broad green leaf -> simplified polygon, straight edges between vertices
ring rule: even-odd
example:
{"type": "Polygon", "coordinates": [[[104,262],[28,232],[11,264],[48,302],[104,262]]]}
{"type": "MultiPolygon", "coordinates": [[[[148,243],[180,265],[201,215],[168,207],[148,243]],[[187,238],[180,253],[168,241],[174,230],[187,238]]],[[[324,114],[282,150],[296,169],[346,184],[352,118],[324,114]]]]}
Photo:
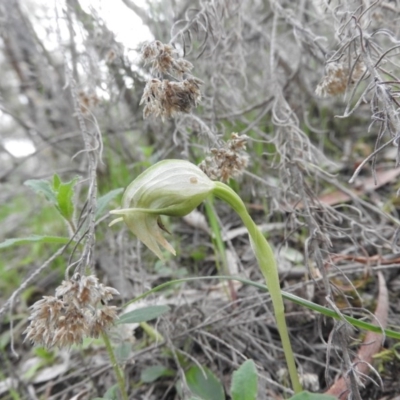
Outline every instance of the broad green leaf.
{"type": "Polygon", "coordinates": [[[257,371],[253,360],[247,360],[240,366],[238,370],[233,373],[231,388],[231,394],[232,400],[257,400],[258,382],[257,371]]]}
{"type": "Polygon", "coordinates": [[[124,191],[124,188],[118,188],[120,189],[115,189],[104,195],[98,198],[97,202],[96,217],[97,218],[101,216],[108,203],[124,191]]]}
{"type": "Polygon", "coordinates": [[[24,182],[24,184],[29,187],[38,194],[40,193],[44,194],[45,198],[51,203],[54,205],[58,204],[57,203],[56,195],[53,190],[52,186],[48,181],[44,180],[28,180],[24,182]]]}
{"type": "Polygon", "coordinates": [[[127,313],[122,315],[118,320],[117,324],[135,323],[145,322],[157,318],[170,310],[170,307],[163,305],[156,305],[154,306],[150,306],[141,308],[127,313]]]}
{"type": "Polygon", "coordinates": [[[118,400],[119,396],[118,398],[119,389],[118,384],[115,384],[108,389],[104,395],[104,399],[111,400],[118,400]]]}
{"type": "Polygon", "coordinates": [[[203,400],[225,400],[225,396],[223,387],[221,383],[211,370],[206,367],[201,368],[197,366],[193,366],[187,371],[185,375],[187,384],[193,395],[198,397],[203,400]]]}
{"type": "Polygon", "coordinates": [[[306,391],[302,391],[304,392],[298,393],[289,399],[290,400],[337,400],[337,398],[333,396],[324,394],[312,393],[306,391]]]}
{"type": "Polygon", "coordinates": [[[74,192],[74,188],[79,178],[77,177],[68,182],[62,182],[59,176],[55,174],[51,182],[44,180],[29,180],[24,183],[37,193],[43,193],[48,201],[54,205],[62,216],[67,220],[71,221],[73,216],[74,210],[73,198],[74,192]]]}
{"type": "Polygon", "coordinates": [[[66,244],[71,240],[67,237],[49,236],[43,235],[45,236],[39,235],[32,235],[32,236],[20,238],[10,238],[0,243],[0,249],[10,247],[16,245],[22,245],[35,242],[38,243],[47,243],[66,244]]]}
{"type": "Polygon", "coordinates": [[[141,373],[141,381],[145,383],[151,383],[155,381],[159,378],[165,376],[170,377],[175,375],[175,373],[173,370],[166,367],[162,365],[155,365],[144,369],[141,373]]]}
{"type": "Polygon", "coordinates": [[[57,187],[53,187],[56,194],[57,203],[56,207],[57,207],[60,213],[66,220],[71,221],[73,217],[74,211],[74,205],[73,201],[74,191],[74,187],[79,179],[77,177],[72,180],[68,182],[57,182],[57,187]]]}

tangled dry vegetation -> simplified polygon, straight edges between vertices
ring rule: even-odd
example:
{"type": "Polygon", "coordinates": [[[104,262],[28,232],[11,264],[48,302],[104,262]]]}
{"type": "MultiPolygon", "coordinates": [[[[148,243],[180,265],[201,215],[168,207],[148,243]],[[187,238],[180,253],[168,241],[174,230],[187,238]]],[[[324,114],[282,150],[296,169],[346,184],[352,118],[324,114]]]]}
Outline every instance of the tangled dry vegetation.
{"type": "MultiPolygon", "coordinates": [[[[54,7],[45,2],[1,1],[0,6],[1,62],[0,91],[1,128],[0,157],[1,206],[0,239],[38,234],[61,236],[68,230],[72,243],[28,243],[2,249],[0,315],[1,319],[0,396],[5,399],[89,399],[102,396],[116,381],[102,342],[93,340],[67,350],[35,351],[24,337],[46,345],[69,344],[85,336],[97,336],[115,320],[116,308],[160,283],[186,276],[235,275],[262,282],[248,239],[238,219],[226,208],[215,201],[223,246],[219,246],[209,214],[202,208],[182,220],[163,221],[178,255],[161,263],[124,228],[108,228],[107,208],[100,216],[96,214],[96,200],[114,189],[126,187],[145,167],[165,158],[182,158],[198,164],[213,179],[229,181],[244,201],[275,249],[283,289],[312,301],[399,331],[400,291],[398,234],[400,226],[397,178],[399,174],[400,8],[398,1],[328,1],[320,0],[284,1],[238,0],[151,2],[142,9],[131,0],[121,0],[126,12],[139,17],[155,39],[137,46],[143,57],[138,61],[135,50],[120,42],[95,10],[84,9],[78,0],[66,0],[54,7]],[[76,213],[66,228],[52,213],[52,206],[22,183],[29,179],[51,179],[56,172],[66,181],[80,176],[75,195],[76,213]],[[43,327],[43,303],[49,313],[75,313],[75,337],[65,336],[64,326],[43,327]],[[18,159],[6,148],[7,139],[29,139],[35,147],[35,153],[18,159]],[[94,296],[74,305],[64,287],[86,287],[80,279],[93,283],[94,296]],[[29,307],[37,301],[28,327],[29,307]],[[66,268],[74,278],[62,282],[66,268]],[[110,306],[98,306],[114,297],[110,306]],[[60,296],[52,298],[56,286],[60,296]]],[[[130,387],[130,399],[179,399],[175,383],[184,380],[187,365],[207,365],[228,388],[232,372],[248,357],[255,361],[259,377],[259,399],[281,399],[290,395],[281,346],[270,308],[268,295],[238,282],[227,285],[219,281],[200,280],[175,286],[144,299],[145,304],[169,305],[172,310],[155,321],[110,330],[110,336],[130,387]],[[171,372],[153,381],[144,379],[143,371],[157,364],[171,372]]],[[[400,363],[394,339],[371,336],[288,302],[286,312],[292,343],[305,389],[333,393],[343,399],[394,399],[399,392],[400,363]]]]}

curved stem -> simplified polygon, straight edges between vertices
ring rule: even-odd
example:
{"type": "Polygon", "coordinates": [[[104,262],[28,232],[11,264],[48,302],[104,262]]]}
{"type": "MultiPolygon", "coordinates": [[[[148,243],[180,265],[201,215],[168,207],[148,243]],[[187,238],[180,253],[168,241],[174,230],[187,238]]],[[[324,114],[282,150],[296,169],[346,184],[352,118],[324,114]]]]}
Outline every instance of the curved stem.
{"type": "Polygon", "coordinates": [[[281,340],[293,388],[296,393],[302,392],[302,388],[298,376],[285,318],[284,305],[280,288],[279,276],[273,252],[269,244],[256,225],[250,216],[242,200],[230,187],[220,182],[215,182],[215,187],[213,190],[213,194],[229,204],[237,213],[241,218],[249,233],[251,245],[256,256],[259,266],[267,285],[271,298],[277,325],[281,340]]]}
{"type": "Polygon", "coordinates": [[[145,322],[141,322],[140,325],[140,326],[147,334],[150,338],[156,342],[164,342],[165,339],[164,338],[158,331],[145,322]]]}
{"type": "Polygon", "coordinates": [[[115,372],[118,384],[123,400],[128,400],[128,396],[125,387],[125,382],[123,374],[118,364],[116,359],[112,348],[111,343],[106,333],[102,332],[101,335],[104,342],[111,361],[113,367],[115,372]]]}

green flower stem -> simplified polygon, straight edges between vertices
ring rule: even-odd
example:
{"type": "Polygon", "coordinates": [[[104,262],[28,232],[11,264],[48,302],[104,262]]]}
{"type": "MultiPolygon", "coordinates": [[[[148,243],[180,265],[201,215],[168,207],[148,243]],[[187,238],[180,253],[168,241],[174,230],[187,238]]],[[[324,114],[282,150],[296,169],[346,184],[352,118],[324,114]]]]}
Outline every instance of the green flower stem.
{"type": "Polygon", "coordinates": [[[150,338],[156,342],[164,342],[164,337],[155,329],[145,322],[141,322],[140,325],[140,326],[146,333],[150,338]]]}
{"type": "Polygon", "coordinates": [[[251,245],[258,261],[259,266],[267,285],[271,297],[278,330],[280,335],[288,369],[294,391],[298,393],[302,391],[302,387],[299,380],[294,357],[290,341],[285,318],[283,298],[281,294],[279,276],[273,252],[269,244],[250,216],[241,198],[228,186],[220,182],[215,182],[215,187],[212,192],[215,196],[228,203],[236,212],[241,218],[249,233],[251,245]]]}
{"type": "Polygon", "coordinates": [[[123,373],[120,368],[115,357],[111,343],[106,333],[102,331],[101,335],[104,342],[111,361],[112,365],[114,369],[118,384],[123,400],[128,400],[128,396],[125,387],[125,380],[123,374],[123,373]]]}
{"type": "MultiPolygon", "coordinates": [[[[214,236],[213,240],[216,251],[220,254],[222,265],[218,262],[218,257],[216,257],[216,264],[218,272],[220,273],[222,272],[227,275],[231,275],[229,268],[227,259],[226,255],[226,251],[222,237],[220,228],[219,224],[213,204],[213,197],[211,194],[207,199],[205,203],[205,208],[209,223],[211,227],[212,232],[214,236]]],[[[232,302],[237,299],[237,294],[232,280],[228,280],[226,289],[228,296],[232,302]]]]}

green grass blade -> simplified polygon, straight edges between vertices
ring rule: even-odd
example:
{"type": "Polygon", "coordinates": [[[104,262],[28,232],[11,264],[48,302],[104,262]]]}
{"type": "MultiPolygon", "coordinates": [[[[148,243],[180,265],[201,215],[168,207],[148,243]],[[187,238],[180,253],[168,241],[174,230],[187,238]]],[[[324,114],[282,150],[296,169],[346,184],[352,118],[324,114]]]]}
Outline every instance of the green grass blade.
{"type": "MultiPolygon", "coordinates": [[[[381,333],[388,337],[400,340],[400,332],[395,331],[388,329],[383,330],[378,326],[372,324],[344,314],[340,315],[334,311],[325,307],[304,299],[288,292],[282,291],[283,298],[290,301],[326,316],[339,320],[343,320],[343,318],[352,325],[357,328],[372,332],[381,333]]],[[[197,277],[185,278],[174,280],[161,284],[126,303],[126,306],[131,303],[138,301],[148,296],[149,294],[157,292],[163,289],[176,284],[185,282],[201,280],[220,279],[231,280],[235,280],[251,286],[256,287],[264,291],[268,291],[267,286],[238,277],[224,276],[209,276],[207,277],[197,277]]]]}
{"type": "Polygon", "coordinates": [[[18,238],[10,238],[0,243],[0,249],[9,247],[17,245],[22,245],[32,243],[48,243],[65,244],[69,243],[71,239],[67,237],[52,236],[44,235],[31,235],[33,236],[18,238]]]}

